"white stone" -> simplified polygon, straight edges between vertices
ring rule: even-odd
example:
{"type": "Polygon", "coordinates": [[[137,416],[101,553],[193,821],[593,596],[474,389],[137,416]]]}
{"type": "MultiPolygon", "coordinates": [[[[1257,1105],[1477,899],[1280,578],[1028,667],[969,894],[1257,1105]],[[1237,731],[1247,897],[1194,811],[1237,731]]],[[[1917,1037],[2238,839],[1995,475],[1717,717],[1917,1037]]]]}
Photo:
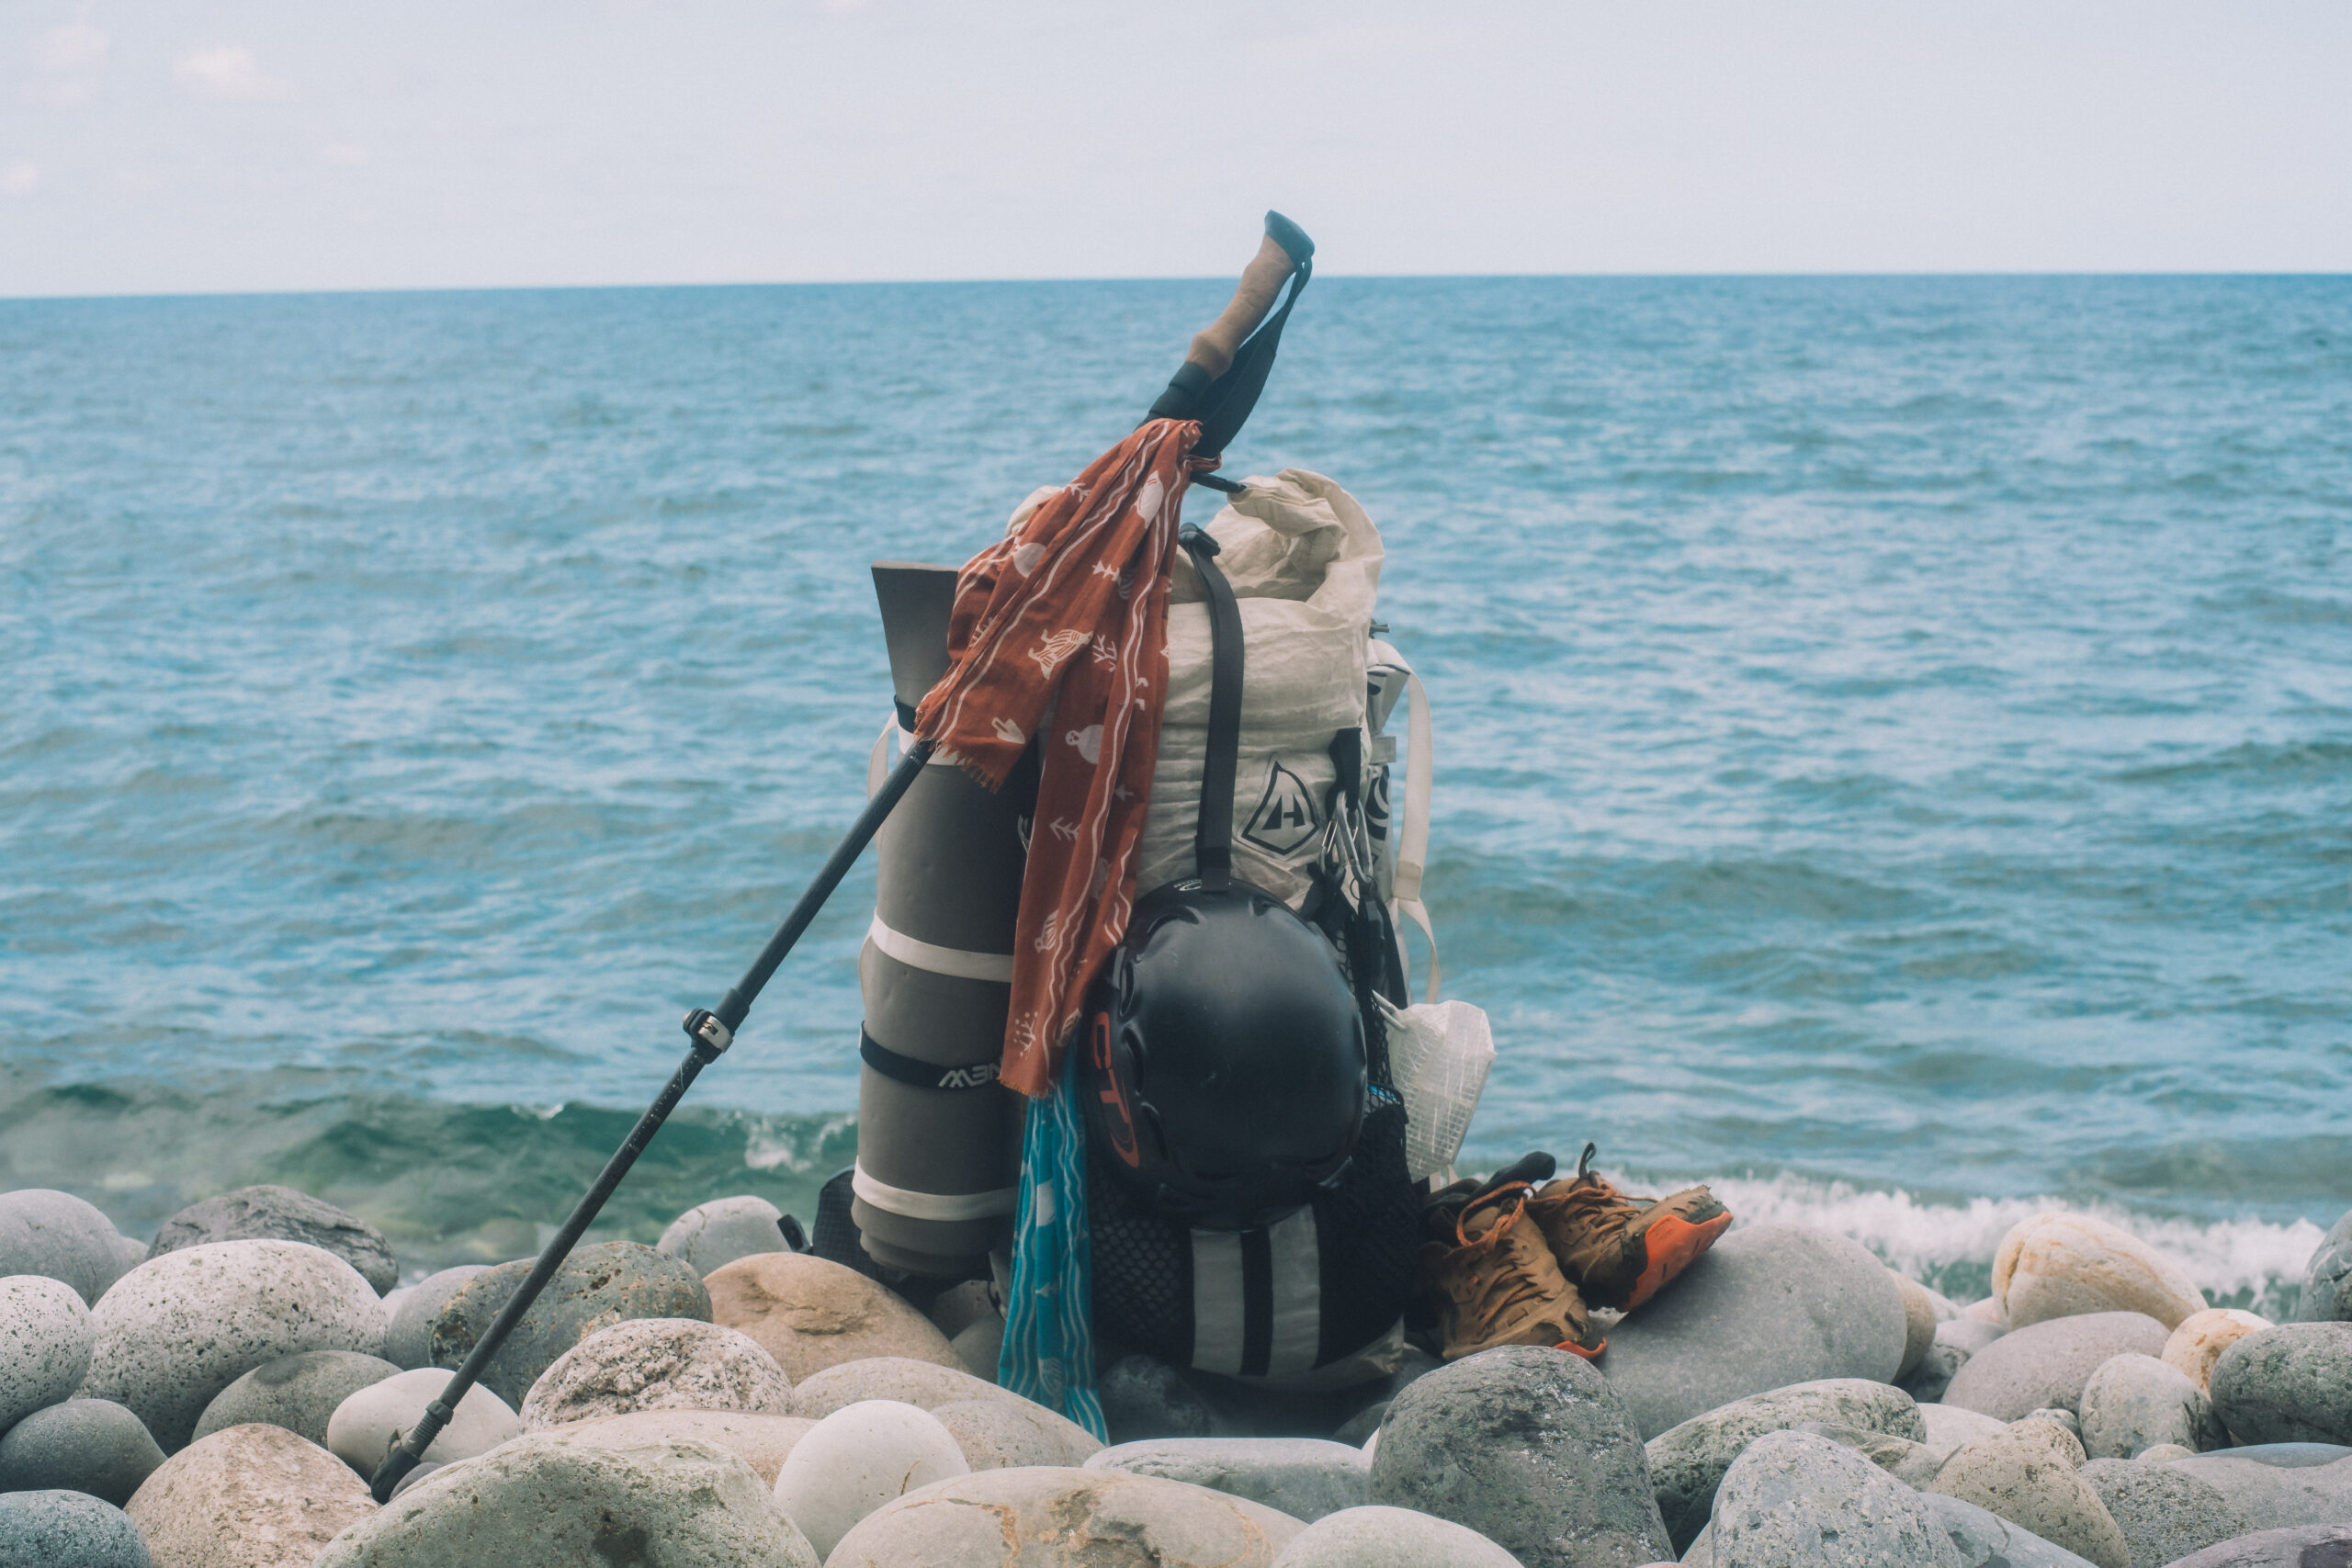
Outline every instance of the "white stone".
{"type": "Polygon", "coordinates": [[[336,1539],[316,1560],[315,1568],[820,1568],[820,1557],[776,1507],[757,1474],[741,1459],[708,1444],[684,1439],[650,1439],[631,1447],[605,1447],[552,1431],[523,1436],[484,1455],[436,1470],[336,1539]]]}
{"type": "Polygon", "coordinates": [[[779,1472],[775,1489],[776,1502],[820,1553],[828,1555],[851,1529],[876,1508],[921,1487],[971,1472],[951,1432],[928,1412],[897,1401],[875,1400],[851,1404],[826,1416],[793,1448],[779,1472]]]}
{"type": "Polygon", "coordinates": [[[679,1258],[705,1276],[743,1257],[788,1251],[780,1226],[782,1212],[765,1198],[745,1195],[713,1200],[687,1211],[670,1224],[656,1244],[657,1250],[679,1258]]]}
{"type": "Polygon", "coordinates": [[[155,1568],[307,1568],[337,1534],[377,1511],[365,1481],[332,1455],[293,1432],[272,1425],[250,1424],[228,1427],[191,1444],[152,1472],[124,1507],[145,1540],[155,1568]]]}
{"type": "Polygon", "coordinates": [[[2188,1377],[2199,1389],[2210,1393],[2212,1366],[2228,1348],[2245,1335],[2273,1326],[2270,1321],[2254,1313],[2233,1308],[2208,1308],[2190,1314],[2174,1328],[2160,1359],[2188,1377]]]}
{"type": "Polygon", "coordinates": [[[350,1263],[316,1247],[282,1240],[252,1239],[198,1245],[166,1253],[137,1267],[108,1289],[92,1314],[96,1340],[83,1395],[119,1402],[138,1415],[167,1454],[186,1445],[206,1405],[232,1382],[257,1366],[303,1351],[327,1349],[379,1354],[384,1331],[379,1298],[350,1263]]]}
{"type": "Polygon", "coordinates": [[[931,1412],[953,1436],[973,1471],[1037,1465],[1057,1466],[1082,1465],[1103,1446],[1080,1426],[1023,1398],[988,1398],[949,1402],[931,1407],[931,1412]]]}
{"type": "Polygon", "coordinates": [[[927,1409],[956,1401],[989,1398],[1017,1399],[1021,1397],[959,1369],[903,1357],[875,1357],[832,1365],[802,1380],[795,1387],[793,1413],[818,1419],[862,1400],[892,1400],[927,1409]]]}
{"type": "Polygon", "coordinates": [[[2013,1329],[2060,1317],[2115,1311],[2139,1312],[2154,1318],[2169,1331],[2206,1305],[2203,1296],[2185,1272],[2147,1244],[2114,1224],[2086,1214],[2048,1211],[2021,1221],[2007,1235],[1996,1254],[1992,1279],[1994,1296],[2000,1303],[2007,1325],[2013,1329]]]}
{"type": "Polygon", "coordinates": [[[1072,1468],[1030,1467],[990,1471],[934,1483],[876,1509],[844,1537],[828,1561],[828,1568],[974,1568],[978,1563],[1032,1568],[1266,1568],[1303,1528],[1297,1520],[1241,1498],[1154,1477],[1072,1468]]]}
{"type": "Polygon", "coordinates": [[[1326,1515],[1293,1539],[1274,1561],[1273,1568],[1519,1568],[1517,1560],[1488,1539],[1461,1525],[1411,1509],[1365,1505],[1326,1515]]]}
{"type": "Polygon", "coordinates": [[[1939,1403],[1920,1403],[1917,1408],[1927,1431],[1927,1447],[1947,1452],[1963,1443],[1992,1435],[2004,1429],[2007,1423],[1976,1411],[1939,1403]]]}
{"type": "Polygon", "coordinates": [[[89,1368],[94,1338],[91,1316],[79,1293],[68,1282],[45,1275],[27,1274],[0,1278],[0,1433],[34,1412],[71,1398],[89,1368]]]}
{"type": "Polygon", "coordinates": [[[560,1356],[534,1383],[518,1412],[526,1430],[537,1430],[571,1422],[644,1410],[685,1408],[793,1415],[794,1388],[771,1356],[747,1335],[721,1325],[684,1318],[630,1319],[596,1331],[560,1356]]]}
{"type": "MultiPolygon", "coordinates": [[[[328,1448],[355,1469],[371,1476],[386,1456],[396,1433],[405,1432],[447,1387],[449,1371],[428,1368],[403,1371],[349,1395],[336,1409],[328,1423],[328,1448]]],[[[423,1459],[439,1464],[471,1458],[522,1434],[524,1427],[516,1414],[487,1388],[478,1383],[467,1391],[449,1423],[428,1447],[423,1459]]]]}
{"type": "Polygon", "coordinates": [[[771,1488],[791,1450],[818,1423],[796,1416],[720,1411],[663,1409],[642,1411],[555,1428],[572,1441],[595,1447],[637,1448],[650,1441],[677,1439],[706,1443],[743,1459],[771,1488]]]}

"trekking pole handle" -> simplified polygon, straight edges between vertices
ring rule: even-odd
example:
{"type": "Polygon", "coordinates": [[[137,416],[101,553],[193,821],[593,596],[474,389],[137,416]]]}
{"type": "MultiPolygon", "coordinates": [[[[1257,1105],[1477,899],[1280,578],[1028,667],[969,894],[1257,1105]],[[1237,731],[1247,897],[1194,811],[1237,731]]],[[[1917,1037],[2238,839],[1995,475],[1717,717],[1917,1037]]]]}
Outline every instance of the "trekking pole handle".
{"type": "Polygon", "coordinates": [[[552,1278],[703,1068],[723,1054],[761,990],[927,763],[935,743],[921,739],[914,743],[865,807],[752,966],[717,1010],[695,1010],[686,1015],[684,1027],[694,1043],[654,1102],[648,1108],[536,1261],[532,1269],[416,1424],[395,1438],[369,1484],[375,1502],[385,1505],[452,1418],[458,1405],[552,1278]]]}
{"type": "Polygon", "coordinates": [[[1258,251],[1242,274],[1232,299],[1214,322],[1193,339],[1184,363],[1201,367],[1211,380],[1225,374],[1232,364],[1235,351],[1266,318],[1285,282],[1313,254],[1314,244],[1295,224],[1277,212],[1267,212],[1264,234],[1258,251]]]}

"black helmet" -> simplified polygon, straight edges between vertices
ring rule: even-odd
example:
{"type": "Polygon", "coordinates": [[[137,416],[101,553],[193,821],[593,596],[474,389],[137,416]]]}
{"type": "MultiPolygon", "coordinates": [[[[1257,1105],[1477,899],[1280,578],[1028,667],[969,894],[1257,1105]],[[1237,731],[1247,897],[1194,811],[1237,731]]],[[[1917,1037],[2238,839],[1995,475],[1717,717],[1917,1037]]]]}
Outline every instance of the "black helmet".
{"type": "Polygon", "coordinates": [[[1091,1132],[1107,1169],[1134,1185],[1159,1213],[1204,1229],[1245,1230],[1266,1224],[1305,1203],[1344,1172],[1364,1117],[1369,1076],[1365,1028],[1357,999],[1326,937],[1270,892],[1231,876],[1231,833],[1242,677],[1242,637],[1238,605],[1206,535],[1188,525],[1179,536],[1199,569],[1210,610],[1213,652],[1212,695],[1196,847],[1200,878],[1163,886],[1136,901],[1125,939],[1109,958],[1089,998],[1080,1048],[1091,1132]]]}
{"type": "Polygon", "coordinates": [[[1126,939],[1112,955],[1090,998],[1081,1046],[1091,1130],[1107,1170],[1136,1186],[1157,1212],[1202,1229],[1241,1230],[1270,1224],[1336,1181],[1345,1169],[1364,1116],[1368,1079],[1364,1029],[1356,998],[1326,938],[1271,893],[1239,881],[1216,890],[1187,881],[1163,886],[1137,902],[1126,939]]]}

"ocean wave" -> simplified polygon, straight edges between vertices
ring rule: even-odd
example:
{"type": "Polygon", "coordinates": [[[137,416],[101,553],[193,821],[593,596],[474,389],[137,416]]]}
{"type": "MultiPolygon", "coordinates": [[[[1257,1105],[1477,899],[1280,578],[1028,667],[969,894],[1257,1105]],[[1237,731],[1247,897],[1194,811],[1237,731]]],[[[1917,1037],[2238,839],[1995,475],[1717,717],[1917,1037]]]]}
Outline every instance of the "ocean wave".
{"type": "Polygon", "coordinates": [[[2308,1218],[2282,1224],[2247,1216],[2208,1223],[2138,1213],[2115,1205],[2046,1197],[1976,1198],[1955,1203],[1926,1201],[1903,1190],[1879,1190],[1784,1174],[1764,1179],[1725,1178],[1709,1183],[1743,1223],[1802,1224],[1837,1232],[1859,1241],[1897,1270],[1963,1302],[1988,1294],[1992,1263],[2002,1239],[2020,1222],[2050,1210],[2087,1213],[2117,1224],[2176,1261],[2215,1304],[2244,1306],[2276,1318],[2291,1313],[2308,1264],[2324,1233],[2308,1218]]]}

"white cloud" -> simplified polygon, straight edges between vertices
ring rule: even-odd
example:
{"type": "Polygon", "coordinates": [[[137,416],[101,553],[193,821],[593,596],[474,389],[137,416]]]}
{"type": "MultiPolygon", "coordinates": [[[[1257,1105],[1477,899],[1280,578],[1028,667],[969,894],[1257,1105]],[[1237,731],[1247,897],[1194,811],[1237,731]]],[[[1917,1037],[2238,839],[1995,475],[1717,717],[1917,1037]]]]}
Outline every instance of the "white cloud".
{"type": "Polygon", "coordinates": [[[35,68],[44,75],[58,76],[77,74],[104,64],[111,45],[108,35],[95,27],[77,22],[57,26],[39,35],[32,51],[35,68]]]}
{"type": "Polygon", "coordinates": [[[26,160],[16,160],[0,167],[0,195],[15,197],[29,197],[38,187],[41,174],[37,164],[26,160]]]}
{"type": "Polygon", "coordinates": [[[317,157],[321,163],[333,166],[354,167],[366,164],[369,156],[368,149],[357,144],[338,142],[322,145],[318,151],[317,157]]]}
{"type": "Polygon", "coordinates": [[[290,90],[285,83],[264,73],[250,48],[235,45],[219,45],[194,50],[175,62],[172,74],[182,88],[194,96],[219,100],[262,100],[286,97],[290,90]]]}
{"type": "Polygon", "coordinates": [[[70,23],[50,28],[36,38],[30,54],[37,78],[28,85],[29,96],[36,101],[57,107],[74,107],[88,102],[96,94],[96,73],[105,64],[111,45],[107,33],[84,23],[70,23]]]}

